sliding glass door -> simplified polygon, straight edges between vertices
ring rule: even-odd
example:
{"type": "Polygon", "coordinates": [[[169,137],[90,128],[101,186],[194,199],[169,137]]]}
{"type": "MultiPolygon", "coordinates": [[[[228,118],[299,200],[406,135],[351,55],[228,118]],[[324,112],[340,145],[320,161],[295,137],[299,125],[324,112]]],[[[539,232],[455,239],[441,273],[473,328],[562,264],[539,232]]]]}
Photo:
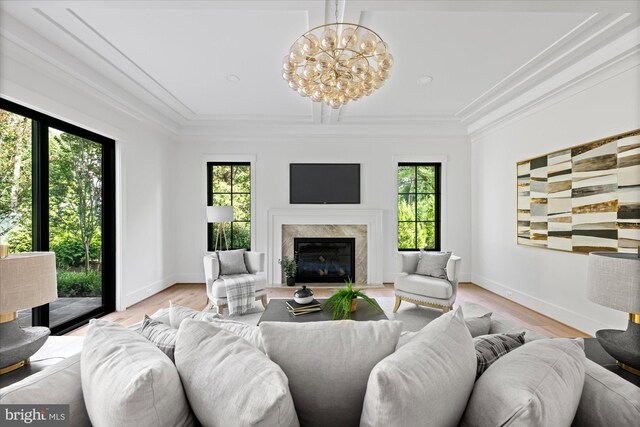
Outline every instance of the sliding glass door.
{"type": "Polygon", "coordinates": [[[47,305],[18,312],[21,325],[48,326],[55,333],[64,333],[84,323],[89,319],[115,310],[115,141],[4,100],[0,100],[1,137],[0,160],[3,169],[0,178],[0,233],[8,240],[10,253],[51,250],[56,253],[58,293],[58,299],[47,305]]]}

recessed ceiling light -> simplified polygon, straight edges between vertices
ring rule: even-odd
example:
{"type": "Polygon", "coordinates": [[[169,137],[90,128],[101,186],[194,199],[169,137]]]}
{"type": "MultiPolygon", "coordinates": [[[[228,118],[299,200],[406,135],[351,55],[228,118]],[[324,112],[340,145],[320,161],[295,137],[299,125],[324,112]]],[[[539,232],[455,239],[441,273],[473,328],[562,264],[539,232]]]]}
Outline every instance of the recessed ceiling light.
{"type": "Polygon", "coordinates": [[[228,74],[226,77],[226,79],[230,82],[235,83],[240,82],[240,78],[238,75],[232,74],[228,74]]]}
{"type": "Polygon", "coordinates": [[[427,76],[429,75],[419,78],[417,81],[418,86],[425,86],[429,84],[433,81],[434,78],[431,76],[427,76]]]}

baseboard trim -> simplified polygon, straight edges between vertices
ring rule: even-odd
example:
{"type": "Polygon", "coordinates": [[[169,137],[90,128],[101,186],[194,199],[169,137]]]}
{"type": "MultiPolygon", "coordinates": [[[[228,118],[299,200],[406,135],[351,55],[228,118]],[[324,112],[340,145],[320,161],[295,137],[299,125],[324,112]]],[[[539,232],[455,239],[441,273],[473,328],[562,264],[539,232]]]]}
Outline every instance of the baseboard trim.
{"type": "Polygon", "coordinates": [[[482,288],[492,292],[499,296],[516,303],[569,327],[594,336],[596,330],[611,328],[612,326],[585,316],[581,314],[517,290],[510,287],[477,274],[472,274],[472,283],[482,288]],[[508,291],[511,295],[507,296],[508,291]]]}
{"type": "Polygon", "coordinates": [[[159,280],[148,285],[143,288],[130,293],[125,295],[124,302],[124,308],[125,310],[129,307],[154,295],[172,286],[176,283],[174,275],[169,277],[159,280]]]}

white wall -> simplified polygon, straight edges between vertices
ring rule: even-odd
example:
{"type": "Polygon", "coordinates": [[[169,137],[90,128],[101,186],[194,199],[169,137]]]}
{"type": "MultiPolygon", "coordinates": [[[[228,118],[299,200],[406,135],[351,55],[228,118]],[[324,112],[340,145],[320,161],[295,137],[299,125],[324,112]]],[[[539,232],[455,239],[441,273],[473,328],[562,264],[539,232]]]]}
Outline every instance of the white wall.
{"type": "Polygon", "coordinates": [[[608,136],[640,128],[640,67],[635,67],[574,95],[540,111],[472,142],[472,224],[473,258],[472,277],[473,282],[588,333],[607,327],[626,328],[626,314],[591,303],[585,296],[587,256],[516,245],[516,161],[608,136]]]}
{"type": "MultiPolygon", "coordinates": [[[[377,138],[375,142],[365,142],[356,139],[333,137],[322,140],[301,138],[294,140],[288,138],[283,141],[269,138],[259,141],[240,141],[182,142],[177,158],[176,178],[178,187],[177,260],[178,279],[182,282],[200,282],[204,280],[202,257],[205,253],[206,226],[205,222],[206,190],[203,173],[205,160],[220,155],[255,155],[256,161],[253,183],[256,187],[256,213],[253,223],[256,233],[255,251],[266,251],[268,246],[267,213],[269,209],[292,207],[289,203],[289,163],[304,162],[352,162],[361,164],[362,196],[361,205],[342,205],[348,209],[383,209],[384,260],[383,277],[385,282],[392,282],[399,269],[399,260],[396,252],[394,211],[397,191],[393,157],[414,158],[418,160],[446,155],[446,208],[444,249],[451,250],[463,257],[462,280],[468,280],[470,276],[470,145],[467,138],[404,138],[386,139],[377,138]]],[[[338,205],[331,205],[326,209],[335,209],[338,205]]]]}
{"type": "Polygon", "coordinates": [[[92,88],[65,74],[59,69],[22,49],[17,49],[3,38],[0,47],[0,93],[3,97],[116,140],[117,174],[117,268],[118,308],[123,309],[174,283],[175,262],[173,239],[172,203],[170,199],[173,195],[171,162],[174,158],[175,144],[167,135],[145,125],[135,117],[105,103],[105,97],[92,88]]]}

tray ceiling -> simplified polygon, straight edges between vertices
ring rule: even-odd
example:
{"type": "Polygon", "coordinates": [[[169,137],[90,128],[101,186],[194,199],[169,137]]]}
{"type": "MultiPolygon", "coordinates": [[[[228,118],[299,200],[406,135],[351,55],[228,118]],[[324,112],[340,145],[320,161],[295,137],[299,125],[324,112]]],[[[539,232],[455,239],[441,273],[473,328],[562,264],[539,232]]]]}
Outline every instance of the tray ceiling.
{"type": "Polygon", "coordinates": [[[36,41],[44,40],[55,45],[93,72],[83,76],[98,85],[105,79],[124,89],[148,108],[180,127],[203,126],[219,123],[284,123],[288,124],[464,122],[495,108],[593,51],[607,41],[637,24],[637,3],[631,2],[522,2],[345,1],[339,0],[340,19],[370,26],[387,41],[395,58],[395,65],[387,85],[370,96],[335,111],[300,97],[288,88],[280,76],[281,62],[291,43],[309,27],[333,20],[334,1],[213,1],[209,2],[175,1],[5,1],[0,4],[3,23],[2,35],[47,58],[47,46],[36,41]],[[423,76],[433,76],[431,84],[419,86],[416,81],[423,76]],[[42,37],[28,39],[21,34],[26,29],[42,37]],[[230,74],[239,77],[239,81],[231,81],[230,74]]]}

